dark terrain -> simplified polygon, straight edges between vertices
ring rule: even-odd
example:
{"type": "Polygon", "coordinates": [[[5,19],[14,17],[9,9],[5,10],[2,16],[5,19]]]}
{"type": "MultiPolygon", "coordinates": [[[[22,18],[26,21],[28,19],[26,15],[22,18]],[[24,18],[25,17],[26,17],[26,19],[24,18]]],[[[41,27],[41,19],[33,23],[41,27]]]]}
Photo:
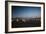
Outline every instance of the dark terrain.
{"type": "Polygon", "coordinates": [[[12,28],[24,27],[40,27],[41,25],[41,21],[40,20],[42,19],[39,18],[12,18],[12,28]],[[18,21],[16,20],[18,19],[18,21]]]}

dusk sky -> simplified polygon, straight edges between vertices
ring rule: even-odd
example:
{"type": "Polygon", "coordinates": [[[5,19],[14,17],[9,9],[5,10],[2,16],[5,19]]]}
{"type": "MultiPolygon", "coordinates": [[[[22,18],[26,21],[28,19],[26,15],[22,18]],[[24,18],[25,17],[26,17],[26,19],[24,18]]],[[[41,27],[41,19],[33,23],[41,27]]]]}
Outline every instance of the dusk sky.
{"type": "Polygon", "coordinates": [[[31,7],[25,6],[12,6],[12,14],[13,18],[18,17],[37,17],[35,16],[40,17],[41,15],[41,8],[39,7],[33,7],[29,6],[31,7]]]}

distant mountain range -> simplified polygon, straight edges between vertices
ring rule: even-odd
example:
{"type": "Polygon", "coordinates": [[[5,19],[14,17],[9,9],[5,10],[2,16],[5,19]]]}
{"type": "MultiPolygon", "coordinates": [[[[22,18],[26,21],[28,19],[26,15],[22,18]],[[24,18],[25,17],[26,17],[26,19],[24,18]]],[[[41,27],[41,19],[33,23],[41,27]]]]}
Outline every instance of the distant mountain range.
{"type": "Polygon", "coordinates": [[[11,19],[13,20],[13,21],[17,19],[24,20],[41,20],[41,18],[40,17],[32,18],[24,18],[20,17],[16,17],[11,19]]]}
{"type": "Polygon", "coordinates": [[[27,18],[25,19],[29,18],[27,19],[32,18],[42,18],[40,16],[37,16],[33,17],[12,17],[15,18],[27,18]]]}

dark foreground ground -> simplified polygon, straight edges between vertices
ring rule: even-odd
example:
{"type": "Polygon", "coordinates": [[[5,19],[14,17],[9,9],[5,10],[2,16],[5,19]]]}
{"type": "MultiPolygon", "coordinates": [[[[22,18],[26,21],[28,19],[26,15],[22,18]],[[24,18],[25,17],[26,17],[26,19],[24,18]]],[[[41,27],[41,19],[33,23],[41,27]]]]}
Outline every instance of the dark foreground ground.
{"type": "Polygon", "coordinates": [[[12,21],[12,28],[24,27],[40,27],[41,25],[41,23],[40,18],[35,19],[37,18],[33,19],[34,20],[30,19],[25,21],[26,22],[22,21],[22,19],[17,22],[16,20],[12,21]]]}

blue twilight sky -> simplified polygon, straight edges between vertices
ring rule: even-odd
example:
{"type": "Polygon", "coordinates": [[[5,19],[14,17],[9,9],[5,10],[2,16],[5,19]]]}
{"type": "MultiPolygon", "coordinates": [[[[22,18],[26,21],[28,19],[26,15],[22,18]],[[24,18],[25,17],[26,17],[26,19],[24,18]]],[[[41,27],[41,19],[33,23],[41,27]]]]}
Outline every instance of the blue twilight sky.
{"type": "Polygon", "coordinates": [[[41,15],[41,7],[33,7],[29,6],[31,7],[27,6],[12,6],[12,14],[13,18],[18,17],[40,17],[41,15]]]}

